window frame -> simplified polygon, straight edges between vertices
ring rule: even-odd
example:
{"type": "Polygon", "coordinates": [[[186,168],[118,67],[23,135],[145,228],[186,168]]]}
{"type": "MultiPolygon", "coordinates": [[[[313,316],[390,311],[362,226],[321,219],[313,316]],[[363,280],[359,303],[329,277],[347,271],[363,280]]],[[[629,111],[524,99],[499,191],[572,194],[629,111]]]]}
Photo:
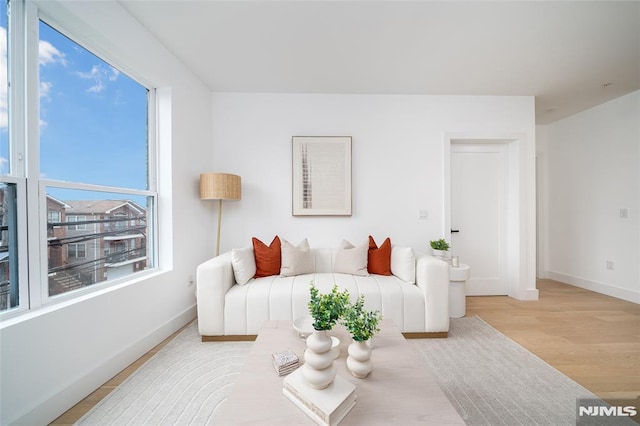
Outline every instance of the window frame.
{"type": "MultiPolygon", "coordinates": [[[[86,215],[71,214],[66,216],[66,223],[81,222],[83,222],[87,220],[86,215]],[[69,219],[73,218],[73,220],[69,219]]],[[[67,231],[73,230],[74,231],[82,231],[87,230],[86,224],[82,224],[78,225],[67,225],[67,231]]]]}
{"type": "Polygon", "coordinates": [[[157,185],[158,147],[157,115],[160,108],[157,95],[157,88],[125,66],[113,55],[100,48],[88,28],[63,16],[64,25],[44,11],[35,2],[8,0],[8,77],[9,141],[10,169],[6,175],[0,175],[0,181],[16,184],[17,196],[18,260],[18,291],[19,303],[16,307],[0,312],[0,319],[9,318],[111,287],[136,281],[159,271],[158,216],[159,193],[157,185]],[[40,34],[39,25],[41,20],[88,51],[110,64],[147,89],[147,189],[143,190],[45,179],[40,179],[40,99],[38,50],[40,34]],[[46,196],[46,186],[143,196],[151,200],[147,209],[148,238],[148,266],[145,270],[119,278],[101,282],[54,296],[49,296],[47,230],[48,211],[46,196]],[[38,207],[27,212],[27,205],[38,207]]]}
{"type": "Polygon", "coordinates": [[[87,250],[86,243],[69,243],[67,246],[67,257],[70,258],[79,259],[83,259],[87,257],[86,254],[87,250]],[[83,254],[81,257],[79,254],[81,250],[83,254]],[[73,250],[70,249],[73,248],[73,250]]]}

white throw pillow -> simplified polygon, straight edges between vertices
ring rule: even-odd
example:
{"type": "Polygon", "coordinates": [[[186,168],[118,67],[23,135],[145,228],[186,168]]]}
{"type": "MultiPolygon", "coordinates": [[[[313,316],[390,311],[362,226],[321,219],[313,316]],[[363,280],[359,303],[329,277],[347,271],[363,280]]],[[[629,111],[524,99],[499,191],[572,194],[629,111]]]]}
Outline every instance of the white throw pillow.
{"type": "Polygon", "coordinates": [[[314,266],[313,257],[306,237],[298,246],[294,246],[286,240],[282,239],[281,246],[281,276],[292,276],[313,273],[314,271],[314,266]]]}
{"type": "Polygon", "coordinates": [[[234,275],[237,284],[243,285],[253,278],[256,272],[256,266],[253,248],[247,247],[246,248],[236,249],[232,249],[231,254],[231,258],[234,275]]]}
{"type": "Polygon", "coordinates": [[[391,255],[391,271],[393,275],[408,283],[415,283],[415,271],[416,267],[415,262],[415,256],[412,247],[402,247],[392,246],[391,255]]]}
{"type": "Polygon", "coordinates": [[[368,276],[367,266],[368,256],[369,242],[367,241],[357,246],[352,245],[349,241],[343,240],[339,247],[335,257],[334,270],[335,273],[342,273],[363,276],[368,276]]]}

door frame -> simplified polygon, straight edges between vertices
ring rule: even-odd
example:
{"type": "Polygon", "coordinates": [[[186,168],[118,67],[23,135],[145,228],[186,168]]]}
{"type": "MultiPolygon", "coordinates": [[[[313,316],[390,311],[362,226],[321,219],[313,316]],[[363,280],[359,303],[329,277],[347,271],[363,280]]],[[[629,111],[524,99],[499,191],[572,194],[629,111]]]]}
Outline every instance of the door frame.
{"type": "Polygon", "coordinates": [[[523,300],[537,300],[538,296],[537,290],[523,292],[523,287],[526,287],[527,261],[526,238],[521,238],[526,236],[526,222],[525,218],[526,210],[523,204],[526,200],[524,186],[524,153],[521,147],[526,136],[522,134],[515,134],[476,132],[468,133],[448,133],[443,135],[443,149],[444,157],[443,178],[444,186],[443,191],[444,205],[442,234],[451,242],[451,146],[456,144],[479,145],[499,144],[504,146],[506,167],[505,174],[506,182],[505,205],[504,209],[506,223],[505,230],[506,234],[501,243],[506,244],[503,251],[505,264],[502,270],[507,282],[508,296],[523,300]]]}

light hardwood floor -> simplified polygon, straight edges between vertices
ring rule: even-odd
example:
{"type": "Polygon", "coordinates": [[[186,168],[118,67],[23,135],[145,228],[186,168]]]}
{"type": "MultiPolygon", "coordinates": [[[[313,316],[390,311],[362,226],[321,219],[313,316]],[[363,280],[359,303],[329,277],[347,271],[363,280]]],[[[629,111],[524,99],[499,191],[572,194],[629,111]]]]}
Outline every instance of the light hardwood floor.
{"type": "MultiPolygon", "coordinates": [[[[519,301],[503,296],[481,297],[467,297],[467,316],[477,315],[498,330],[523,346],[569,377],[605,400],[616,402],[622,399],[632,399],[640,397],[640,305],[548,280],[538,280],[538,287],[540,294],[539,301],[519,301]]],[[[70,425],[81,417],[169,341],[171,336],[53,422],[52,425],[70,425]]]]}

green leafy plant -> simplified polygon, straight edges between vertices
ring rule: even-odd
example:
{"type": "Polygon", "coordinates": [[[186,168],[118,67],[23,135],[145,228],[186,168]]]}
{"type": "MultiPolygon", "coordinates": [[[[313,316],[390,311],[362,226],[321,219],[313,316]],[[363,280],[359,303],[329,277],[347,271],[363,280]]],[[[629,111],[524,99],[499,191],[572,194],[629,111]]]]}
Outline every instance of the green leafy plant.
{"type": "Polygon", "coordinates": [[[349,332],[354,340],[359,341],[367,341],[379,331],[378,324],[382,317],[379,311],[365,311],[364,306],[364,296],[360,295],[354,304],[349,304],[344,311],[341,322],[349,332]]]}
{"type": "Polygon", "coordinates": [[[445,251],[449,250],[450,246],[446,240],[444,239],[440,239],[438,240],[434,240],[430,241],[430,245],[432,249],[445,251]]]}
{"type": "Polygon", "coordinates": [[[310,314],[314,321],[312,326],[316,330],[331,330],[342,315],[349,301],[349,295],[347,290],[339,293],[337,285],[334,285],[332,291],[327,294],[321,294],[312,282],[310,289],[310,300],[308,304],[310,314]]]}

